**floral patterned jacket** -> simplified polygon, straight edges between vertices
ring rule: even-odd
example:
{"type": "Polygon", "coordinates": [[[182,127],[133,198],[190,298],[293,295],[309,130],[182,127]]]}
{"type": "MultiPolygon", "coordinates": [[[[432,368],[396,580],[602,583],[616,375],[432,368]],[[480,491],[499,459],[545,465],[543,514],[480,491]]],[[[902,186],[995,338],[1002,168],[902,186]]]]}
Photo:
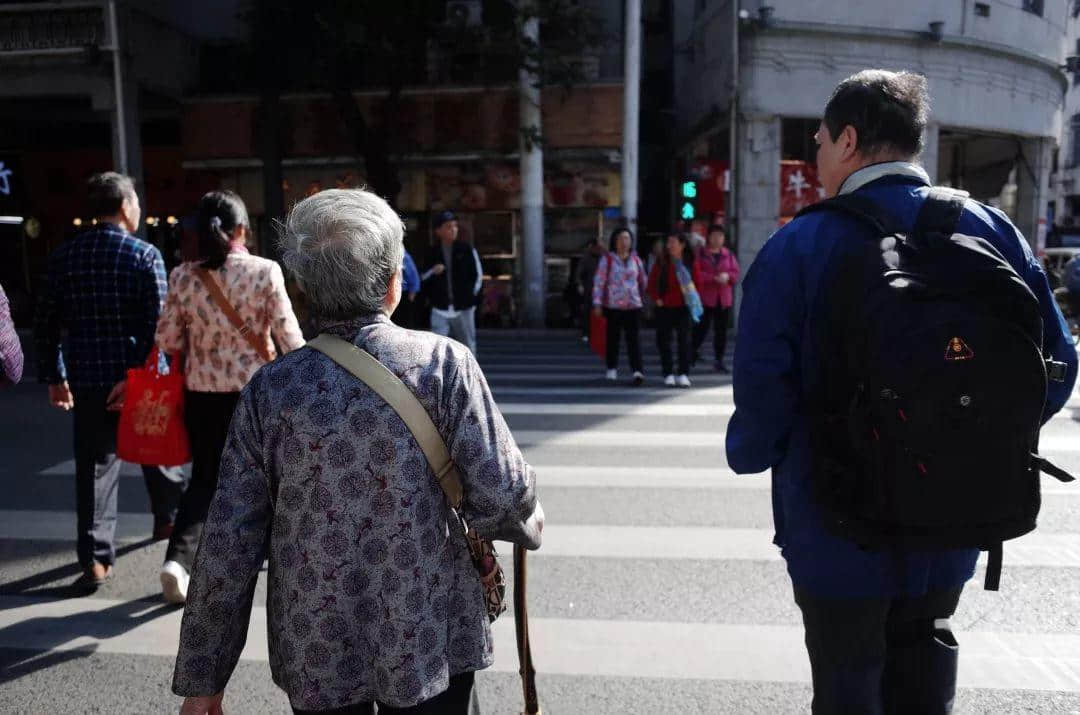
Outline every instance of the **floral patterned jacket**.
{"type": "MultiPolygon", "coordinates": [[[[219,485],[210,508],[194,566],[182,626],[173,686],[176,695],[210,695],[223,690],[243,649],[257,576],[265,556],[269,559],[267,621],[272,675],[296,709],[318,710],[377,700],[395,707],[413,706],[446,690],[450,676],[492,664],[492,639],[481,588],[459,527],[450,522],[444,496],[424,456],[402,420],[376,394],[321,353],[308,349],[294,352],[260,369],[242,393],[222,458],[219,485]]],[[[517,447],[475,359],[465,347],[444,337],[401,329],[380,314],[325,329],[364,348],[407,383],[431,415],[462,475],[465,497],[461,515],[482,535],[538,548],[543,517],[535,491],[534,473],[517,447]]]]}
{"type": "MultiPolygon", "coordinates": [[[[180,265],[171,274],[164,308],[158,321],[155,339],[162,351],[185,353],[185,385],[188,390],[203,392],[236,392],[241,390],[263,361],[216,304],[196,272],[198,263],[188,262],[180,265]]],[[[240,251],[229,254],[223,267],[211,272],[234,308],[274,355],[272,336],[286,352],[303,346],[304,340],[285,288],[284,278],[280,267],[276,262],[240,251]]]]}

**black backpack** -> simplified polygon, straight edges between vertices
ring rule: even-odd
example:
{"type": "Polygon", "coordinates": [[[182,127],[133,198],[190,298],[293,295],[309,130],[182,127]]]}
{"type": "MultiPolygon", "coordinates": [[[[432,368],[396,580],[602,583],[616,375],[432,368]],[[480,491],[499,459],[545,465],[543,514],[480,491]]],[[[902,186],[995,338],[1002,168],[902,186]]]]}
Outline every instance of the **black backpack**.
{"type": "Polygon", "coordinates": [[[1040,470],[1068,482],[1073,478],[1038,456],[1037,449],[1049,377],[1064,380],[1064,364],[1045,361],[1042,351],[1043,327],[1038,299],[998,250],[985,239],[954,233],[967,194],[934,187],[923,206],[913,231],[907,233],[887,212],[865,197],[850,193],[809,207],[800,214],[825,210],[842,211],[874,226],[876,236],[846,257],[831,262],[816,315],[821,317],[814,330],[823,368],[807,397],[811,408],[814,493],[830,531],[868,548],[918,552],[975,547],[990,552],[985,588],[998,590],[1002,542],[1033,531],[1040,506],[1040,470]]]}

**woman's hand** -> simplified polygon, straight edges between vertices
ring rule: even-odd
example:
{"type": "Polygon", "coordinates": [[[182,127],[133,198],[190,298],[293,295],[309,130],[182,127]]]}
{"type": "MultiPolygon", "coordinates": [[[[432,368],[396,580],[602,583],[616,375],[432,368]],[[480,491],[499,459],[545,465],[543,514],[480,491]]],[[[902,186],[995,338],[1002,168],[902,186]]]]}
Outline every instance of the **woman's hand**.
{"type": "Polygon", "coordinates": [[[661,299],[657,299],[656,302],[656,306],[659,307],[664,307],[663,300],[661,299]]]}
{"type": "Polygon", "coordinates": [[[602,317],[603,315],[603,310],[601,306],[594,306],[593,311],[593,315],[597,317],[602,317]]]}
{"type": "Polygon", "coordinates": [[[724,285],[730,282],[730,275],[725,272],[721,272],[716,277],[716,282],[722,285],[724,285]]]}

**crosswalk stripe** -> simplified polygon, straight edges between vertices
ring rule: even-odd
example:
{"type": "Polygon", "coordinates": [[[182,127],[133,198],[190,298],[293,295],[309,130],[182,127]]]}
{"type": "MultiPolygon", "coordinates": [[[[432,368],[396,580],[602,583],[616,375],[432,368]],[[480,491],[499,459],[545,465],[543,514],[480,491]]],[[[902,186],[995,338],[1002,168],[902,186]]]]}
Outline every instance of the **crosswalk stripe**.
{"type": "MultiPolygon", "coordinates": [[[[724,435],[721,431],[705,432],[684,431],[675,433],[635,431],[584,430],[580,431],[518,430],[513,433],[519,444],[549,447],[563,446],[584,447],[643,447],[684,449],[689,448],[711,448],[724,449],[724,435]]],[[[1080,452],[1080,437],[1073,435],[1063,435],[1051,434],[1040,439],[1040,451],[1045,454],[1080,452]]]]}
{"type": "Polygon", "coordinates": [[[734,412],[734,404],[645,404],[623,405],[607,403],[560,403],[544,404],[508,402],[499,404],[500,411],[505,415],[600,415],[623,416],[704,417],[717,416],[730,417],[734,412]]]}
{"type": "MultiPolygon", "coordinates": [[[[810,682],[809,665],[799,627],[782,625],[536,618],[530,619],[530,634],[536,666],[544,674],[589,677],[732,680],[764,682],[810,682]]],[[[93,598],[52,600],[5,596],[0,597],[0,647],[175,657],[182,611],[161,605],[93,598]]],[[[1007,690],[1038,689],[1080,693],[1080,636],[1069,634],[1042,634],[962,631],[957,635],[963,647],[958,686],[1007,690]]],[[[495,672],[517,672],[513,619],[507,614],[494,627],[495,672]]],[[[248,661],[268,660],[265,607],[252,607],[247,639],[241,658],[248,661]]]]}
{"type": "MultiPolygon", "coordinates": [[[[683,526],[673,527],[651,526],[574,525],[549,521],[545,526],[543,548],[536,554],[538,558],[564,557],[577,558],[730,560],[741,561],[775,561],[781,558],[779,550],[772,542],[773,530],[683,526]]],[[[1004,561],[1006,565],[1066,568],[1080,568],[1080,534],[1036,532],[1006,543],[1004,561]]],[[[60,511],[4,511],[0,512],[0,540],[72,541],[76,532],[75,513],[60,511]]],[[[131,543],[149,539],[152,529],[152,516],[145,514],[121,513],[118,520],[117,543],[131,543]]]]}

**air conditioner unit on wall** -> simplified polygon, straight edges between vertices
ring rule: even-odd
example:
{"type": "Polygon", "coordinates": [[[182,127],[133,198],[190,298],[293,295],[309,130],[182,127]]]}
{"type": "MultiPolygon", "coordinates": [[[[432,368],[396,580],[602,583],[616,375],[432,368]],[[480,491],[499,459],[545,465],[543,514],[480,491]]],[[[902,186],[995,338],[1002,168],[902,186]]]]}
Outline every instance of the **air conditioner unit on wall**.
{"type": "Polygon", "coordinates": [[[446,5],[446,24],[463,27],[477,26],[482,24],[482,9],[483,5],[481,0],[447,0],[446,5]]]}

